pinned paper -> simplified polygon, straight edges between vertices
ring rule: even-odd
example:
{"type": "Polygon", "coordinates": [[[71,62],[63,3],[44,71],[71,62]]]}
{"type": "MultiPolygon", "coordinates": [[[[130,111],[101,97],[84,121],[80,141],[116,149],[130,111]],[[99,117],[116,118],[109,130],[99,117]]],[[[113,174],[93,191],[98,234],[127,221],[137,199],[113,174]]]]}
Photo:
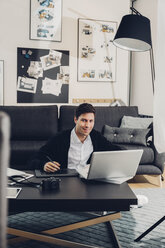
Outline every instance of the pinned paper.
{"type": "Polygon", "coordinates": [[[17,91],[27,92],[32,93],[36,93],[37,84],[37,80],[35,79],[33,79],[25,77],[21,77],[19,76],[18,78],[17,91]]]}
{"type": "Polygon", "coordinates": [[[58,95],[61,94],[61,90],[62,84],[61,80],[53,80],[49,78],[44,78],[46,79],[42,81],[42,86],[41,90],[43,94],[52,94],[56,96],[60,96],[58,95]]]}

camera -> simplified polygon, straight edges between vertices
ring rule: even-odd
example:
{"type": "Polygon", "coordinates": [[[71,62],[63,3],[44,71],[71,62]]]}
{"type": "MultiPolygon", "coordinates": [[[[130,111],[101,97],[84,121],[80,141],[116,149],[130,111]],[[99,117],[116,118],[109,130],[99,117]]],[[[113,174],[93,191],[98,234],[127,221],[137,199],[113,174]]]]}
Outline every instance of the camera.
{"type": "Polygon", "coordinates": [[[54,178],[53,177],[46,179],[42,180],[41,187],[42,185],[42,190],[44,191],[48,191],[55,190],[59,189],[60,183],[61,180],[58,178],[54,178]]]}

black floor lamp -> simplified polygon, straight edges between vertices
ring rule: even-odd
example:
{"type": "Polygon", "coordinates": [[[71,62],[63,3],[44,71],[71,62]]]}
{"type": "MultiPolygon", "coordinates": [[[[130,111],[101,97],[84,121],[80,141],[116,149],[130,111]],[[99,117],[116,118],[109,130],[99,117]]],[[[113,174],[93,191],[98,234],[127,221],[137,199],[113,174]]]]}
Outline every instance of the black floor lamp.
{"type": "MultiPolygon", "coordinates": [[[[122,18],[121,22],[118,29],[113,42],[115,46],[119,47],[119,48],[127,50],[133,52],[133,51],[138,52],[150,51],[151,75],[152,73],[152,82],[153,94],[154,92],[154,88],[155,72],[154,61],[152,43],[151,35],[150,20],[146,17],[141,15],[133,6],[133,5],[136,0],[132,0],[132,6],[130,9],[132,10],[132,14],[126,15],[122,18]]],[[[164,216],[137,238],[134,240],[137,242],[139,241],[151,231],[158,225],[165,220],[165,216],[164,216]]],[[[130,94],[129,96],[129,106],[130,104],[130,94]]]]}
{"type": "MultiPolygon", "coordinates": [[[[151,32],[150,24],[150,20],[146,17],[140,14],[133,6],[133,5],[136,0],[132,0],[132,6],[130,9],[132,10],[132,14],[127,15],[123,16],[123,17],[120,24],[114,39],[113,42],[114,45],[122,49],[129,50],[127,51],[134,52],[139,52],[150,51],[151,72],[152,76],[152,82],[153,94],[154,92],[154,86],[155,74],[154,61],[152,45],[151,32]]],[[[131,89],[129,89],[129,106],[130,104],[130,95],[131,89]]],[[[131,84],[130,87],[128,88],[131,88],[131,84]]]]}

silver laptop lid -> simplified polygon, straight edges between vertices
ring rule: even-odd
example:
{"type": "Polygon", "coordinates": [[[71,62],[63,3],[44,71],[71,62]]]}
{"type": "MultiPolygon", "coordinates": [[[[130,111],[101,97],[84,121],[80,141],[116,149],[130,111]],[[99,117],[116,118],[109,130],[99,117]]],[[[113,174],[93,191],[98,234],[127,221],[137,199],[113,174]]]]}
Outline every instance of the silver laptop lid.
{"type": "Polygon", "coordinates": [[[87,179],[99,179],[129,177],[133,177],[136,173],[140,160],[142,156],[143,150],[121,150],[119,151],[113,151],[97,152],[93,152],[91,160],[91,164],[89,170],[87,179]]]}

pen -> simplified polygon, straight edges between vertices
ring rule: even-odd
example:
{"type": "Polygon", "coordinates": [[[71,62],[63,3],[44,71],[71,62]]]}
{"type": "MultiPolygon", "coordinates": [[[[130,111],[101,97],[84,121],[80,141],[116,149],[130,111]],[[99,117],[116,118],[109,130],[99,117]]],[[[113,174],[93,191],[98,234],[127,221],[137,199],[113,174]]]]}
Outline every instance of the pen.
{"type": "Polygon", "coordinates": [[[47,155],[46,154],[47,159],[55,165],[56,170],[60,170],[60,168],[59,165],[60,167],[59,163],[58,163],[54,161],[47,155]]]}
{"type": "MultiPolygon", "coordinates": [[[[49,156],[46,156],[49,161],[58,166],[49,156]]],[[[59,167],[59,169],[60,169],[60,168],[59,167]]]]}
{"type": "Polygon", "coordinates": [[[54,164],[55,164],[53,160],[48,156],[46,156],[48,160],[54,164]]]}

